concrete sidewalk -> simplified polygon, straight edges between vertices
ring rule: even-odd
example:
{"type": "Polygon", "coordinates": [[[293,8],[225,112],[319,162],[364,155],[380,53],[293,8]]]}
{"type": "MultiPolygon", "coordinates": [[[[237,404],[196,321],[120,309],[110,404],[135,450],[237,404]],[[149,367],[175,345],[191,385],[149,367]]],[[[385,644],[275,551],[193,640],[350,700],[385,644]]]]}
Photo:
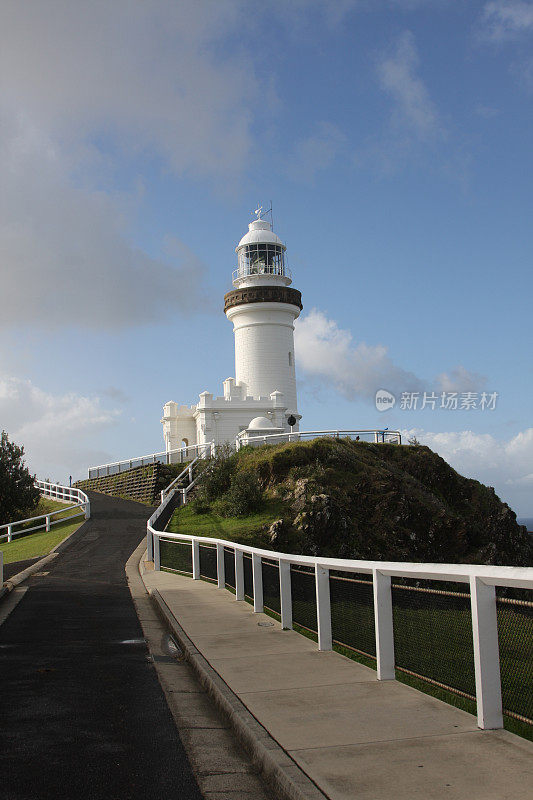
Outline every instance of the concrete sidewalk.
{"type": "Polygon", "coordinates": [[[377,682],[375,672],[334,652],[318,652],[316,644],[293,631],[282,631],[279,623],[264,614],[255,614],[247,602],[236,602],[234,595],[211,584],[168,573],[144,571],[143,578],[148,591],[157,590],[174,617],[200,653],[255,718],[301,770],[331,800],[484,800],[530,800],[533,796],[533,744],[505,731],[479,731],[474,717],[398,682],[377,682]]]}

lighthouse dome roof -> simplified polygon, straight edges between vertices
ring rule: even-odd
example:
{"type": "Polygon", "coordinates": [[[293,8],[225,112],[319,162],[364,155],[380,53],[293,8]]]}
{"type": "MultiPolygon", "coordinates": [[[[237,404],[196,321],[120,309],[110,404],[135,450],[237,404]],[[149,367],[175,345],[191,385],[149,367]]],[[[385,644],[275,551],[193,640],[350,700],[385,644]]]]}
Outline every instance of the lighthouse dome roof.
{"type": "Polygon", "coordinates": [[[270,223],[263,219],[257,219],[249,223],[249,232],[243,236],[236,247],[236,251],[246,245],[263,243],[280,245],[285,250],[285,246],[279,237],[272,231],[270,223]]]}
{"type": "Polygon", "coordinates": [[[274,427],[272,423],[268,418],[263,416],[259,416],[251,420],[247,430],[260,430],[271,429],[274,427]]]}

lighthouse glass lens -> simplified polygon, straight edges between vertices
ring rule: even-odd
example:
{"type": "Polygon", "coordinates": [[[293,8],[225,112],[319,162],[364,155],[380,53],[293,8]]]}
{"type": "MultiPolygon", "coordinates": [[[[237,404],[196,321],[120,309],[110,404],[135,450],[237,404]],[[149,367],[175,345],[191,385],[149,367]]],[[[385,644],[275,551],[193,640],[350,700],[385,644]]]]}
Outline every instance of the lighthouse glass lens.
{"type": "Polygon", "coordinates": [[[239,253],[239,273],[241,276],[258,274],[265,274],[284,275],[284,264],[283,251],[281,246],[273,244],[259,244],[246,245],[239,253]]]}

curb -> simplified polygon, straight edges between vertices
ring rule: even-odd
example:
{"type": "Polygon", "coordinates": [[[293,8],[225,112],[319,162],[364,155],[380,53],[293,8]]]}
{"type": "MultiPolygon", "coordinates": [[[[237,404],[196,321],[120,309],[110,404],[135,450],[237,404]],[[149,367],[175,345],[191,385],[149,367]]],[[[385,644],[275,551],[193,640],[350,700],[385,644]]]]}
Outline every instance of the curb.
{"type": "MultiPolygon", "coordinates": [[[[257,720],[198,650],[181,627],[157,588],[147,591],[154,607],[167,629],[171,632],[182,649],[200,684],[204,688],[233,730],[241,744],[245,748],[265,779],[282,800],[323,800],[327,797],[257,720]]],[[[139,560],[138,567],[141,579],[144,571],[139,560]]],[[[143,542],[133,555],[144,549],[143,542]]]]}

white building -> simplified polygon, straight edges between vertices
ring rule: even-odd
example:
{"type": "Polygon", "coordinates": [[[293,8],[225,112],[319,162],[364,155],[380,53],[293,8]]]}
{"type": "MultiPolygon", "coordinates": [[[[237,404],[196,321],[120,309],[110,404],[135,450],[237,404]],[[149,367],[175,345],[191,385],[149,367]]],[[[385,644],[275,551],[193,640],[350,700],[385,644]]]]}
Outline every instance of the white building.
{"type": "Polygon", "coordinates": [[[200,393],[198,404],[189,407],[172,402],[164,404],[162,421],[166,451],[212,441],[217,444],[232,442],[241,431],[247,430],[253,420],[252,430],[273,433],[291,430],[287,419],[292,416],[297,420],[292,429],[297,430],[300,417],[297,407],[294,349],[294,323],[302,308],[300,291],[290,287],[291,277],[285,266],[285,252],[286,248],[259,211],[255,220],[249,224],[249,230],[236,247],[237,268],[233,273],[233,290],[226,293],[224,310],[227,317],[233,324],[235,343],[235,378],[227,378],[223,383],[223,396],[215,397],[207,391],[200,393]]]}

